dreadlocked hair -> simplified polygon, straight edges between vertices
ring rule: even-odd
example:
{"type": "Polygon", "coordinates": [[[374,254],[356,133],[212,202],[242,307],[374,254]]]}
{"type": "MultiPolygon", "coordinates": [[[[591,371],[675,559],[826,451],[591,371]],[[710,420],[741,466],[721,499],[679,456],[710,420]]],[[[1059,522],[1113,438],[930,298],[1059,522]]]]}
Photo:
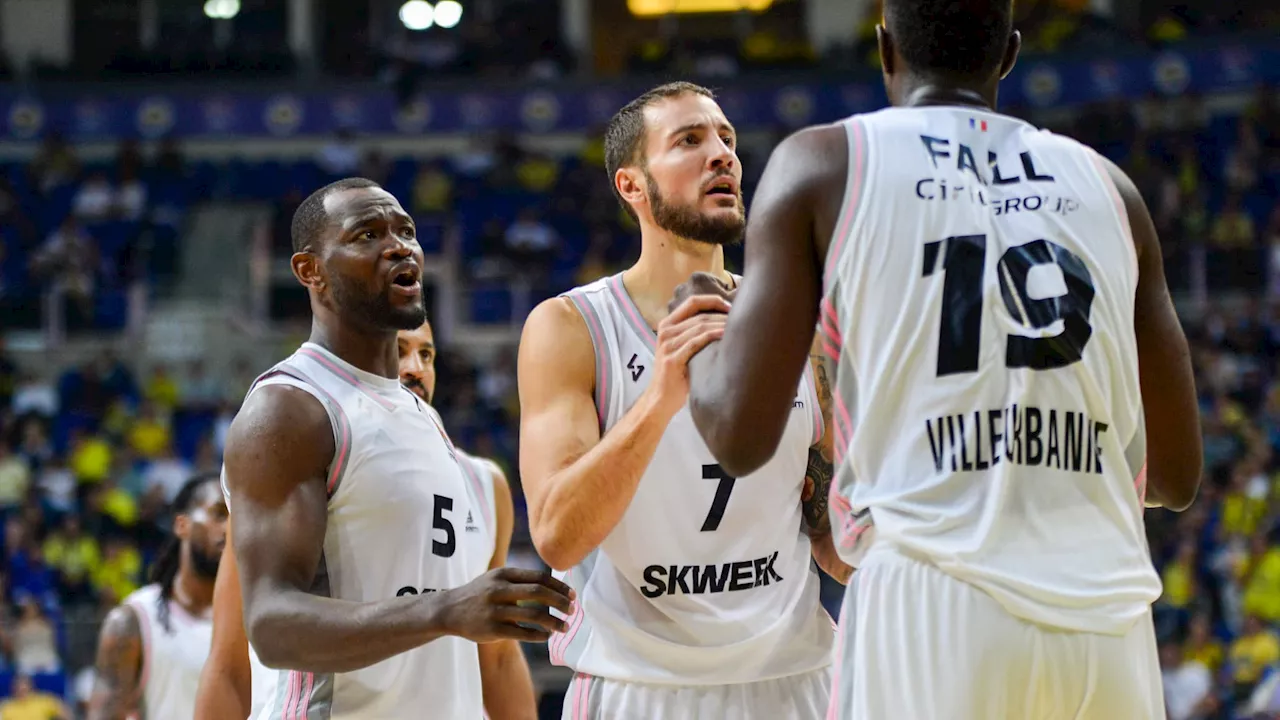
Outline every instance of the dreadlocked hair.
{"type": "MultiPolygon", "coordinates": [[[[160,585],[160,593],[157,599],[159,622],[166,633],[171,632],[170,623],[169,602],[172,598],[174,584],[180,567],[182,541],[172,531],[151,565],[148,582],[160,585]]],[[[168,510],[174,516],[192,511],[200,488],[207,482],[220,482],[220,476],[216,473],[207,473],[193,476],[182,486],[168,510]]]]}

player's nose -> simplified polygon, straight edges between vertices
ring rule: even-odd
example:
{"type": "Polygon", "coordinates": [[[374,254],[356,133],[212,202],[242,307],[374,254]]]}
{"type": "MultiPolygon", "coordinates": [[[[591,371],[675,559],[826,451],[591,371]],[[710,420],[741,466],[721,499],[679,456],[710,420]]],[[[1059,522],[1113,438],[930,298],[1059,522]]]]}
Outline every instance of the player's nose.
{"type": "Polygon", "coordinates": [[[727,169],[732,169],[737,163],[737,157],[733,148],[722,139],[718,138],[714,141],[713,150],[708,161],[709,167],[714,170],[727,169]]]}

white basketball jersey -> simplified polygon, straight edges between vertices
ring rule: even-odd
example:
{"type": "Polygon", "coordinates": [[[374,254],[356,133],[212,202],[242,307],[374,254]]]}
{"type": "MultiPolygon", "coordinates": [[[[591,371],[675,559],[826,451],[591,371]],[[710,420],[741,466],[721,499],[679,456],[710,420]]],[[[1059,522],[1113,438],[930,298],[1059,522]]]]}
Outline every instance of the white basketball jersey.
{"type": "MultiPolygon", "coordinates": [[[[463,521],[474,508],[454,448],[431,410],[397,381],[362,371],[315,344],[305,343],[298,351],[258,379],[249,392],[270,384],[290,385],[310,393],[324,405],[334,427],[335,455],[328,477],[328,520],[322,558],[312,592],[352,602],[371,602],[462,586],[474,576],[463,521]]],[[[258,720],[281,720],[304,717],[341,719],[418,717],[425,706],[442,718],[479,718],[484,715],[476,645],[459,637],[446,637],[358,671],[326,675],[278,670],[274,691],[257,713],[258,720]]]]}
{"type": "Polygon", "coordinates": [[[143,692],[140,719],[193,718],[200,675],[210,650],[212,631],[211,612],[194,617],[173,600],[167,601],[167,625],[160,615],[160,585],[152,584],[143,587],[128,596],[123,602],[136,613],[143,640],[143,663],[140,684],[143,692]]]}
{"type": "Polygon", "coordinates": [[[472,564],[471,578],[477,578],[487,572],[496,548],[496,503],[494,493],[495,478],[487,461],[458,450],[459,464],[466,480],[472,509],[464,518],[464,537],[468,545],[468,556],[472,564]]]}
{"type": "MultiPolygon", "coordinates": [[[[701,438],[686,407],[673,417],[623,518],[598,548],[576,567],[556,575],[574,587],[579,597],[567,630],[549,641],[552,662],[590,675],[631,682],[685,685],[739,684],[799,674],[830,665],[832,658],[833,624],[819,603],[819,577],[811,562],[811,547],[802,527],[800,500],[810,447],[822,436],[821,412],[808,373],[797,392],[793,412],[776,455],[754,475],[738,479],[725,476],[701,438]]],[[[655,334],[639,315],[618,274],[566,293],[586,320],[596,352],[595,395],[602,432],[607,433],[635,403],[652,379],[655,334]]]]}
{"type": "Polygon", "coordinates": [[[893,108],[847,120],[850,172],[843,209],[826,261],[821,327],[838,362],[835,425],[837,472],[831,503],[841,557],[854,564],[883,545],[917,555],[990,594],[1011,613],[1034,622],[1070,630],[1118,634],[1127,630],[1161,592],[1145,541],[1138,484],[1145,465],[1145,439],[1134,327],[1137,252],[1120,195],[1093,149],[1009,117],[969,107],[893,108]]]}

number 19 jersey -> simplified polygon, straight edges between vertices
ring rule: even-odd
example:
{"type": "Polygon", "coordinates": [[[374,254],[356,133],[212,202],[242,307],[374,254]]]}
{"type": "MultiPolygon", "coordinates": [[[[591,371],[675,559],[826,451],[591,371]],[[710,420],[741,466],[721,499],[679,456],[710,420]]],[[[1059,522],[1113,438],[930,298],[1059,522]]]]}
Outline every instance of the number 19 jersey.
{"type": "Polygon", "coordinates": [[[832,504],[838,550],[853,565],[884,544],[924,559],[992,595],[1011,615],[1066,630],[1123,634],[1161,593],[1145,541],[1140,490],[1145,464],[1145,441],[1134,326],[1137,255],[1123,202],[1099,155],[1081,144],[996,113],[960,107],[892,108],[846,120],[850,171],[843,208],[826,260],[821,324],[829,353],[839,358],[834,419],[837,469],[832,504]]]}
{"type": "MultiPolygon", "coordinates": [[[[677,413],[666,430],[624,516],[604,542],[579,565],[557,576],[574,587],[579,598],[566,630],[549,641],[552,662],[592,676],[627,682],[689,686],[741,684],[792,676],[830,666],[833,658],[834,628],[819,599],[819,576],[812,566],[810,543],[801,526],[800,495],[806,472],[809,448],[822,436],[822,416],[809,372],[797,392],[786,430],[775,457],[755,474],[737,479],[725,476],[699,435],[687,407],[677,413]]],[[[602,434],[617,423],[645,390],[652,377],[656,337],[631,300],[619,274],[566,293],[586,321],[596,353],[595,396],[602,434]]]]}

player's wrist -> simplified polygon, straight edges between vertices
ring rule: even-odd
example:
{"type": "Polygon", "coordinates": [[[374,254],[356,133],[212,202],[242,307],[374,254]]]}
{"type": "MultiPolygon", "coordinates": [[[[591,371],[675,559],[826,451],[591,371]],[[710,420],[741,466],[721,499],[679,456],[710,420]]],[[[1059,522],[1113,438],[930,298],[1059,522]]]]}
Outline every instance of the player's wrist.
{"type": "Polygon", "coordinates": [[[641,412],[642,417],[661,423],[664,428],[685,403],[687,395],[673,393],[661,387],[662,383],[655,382],[646,389],[637,401],[636,406],[641,412]]]}

